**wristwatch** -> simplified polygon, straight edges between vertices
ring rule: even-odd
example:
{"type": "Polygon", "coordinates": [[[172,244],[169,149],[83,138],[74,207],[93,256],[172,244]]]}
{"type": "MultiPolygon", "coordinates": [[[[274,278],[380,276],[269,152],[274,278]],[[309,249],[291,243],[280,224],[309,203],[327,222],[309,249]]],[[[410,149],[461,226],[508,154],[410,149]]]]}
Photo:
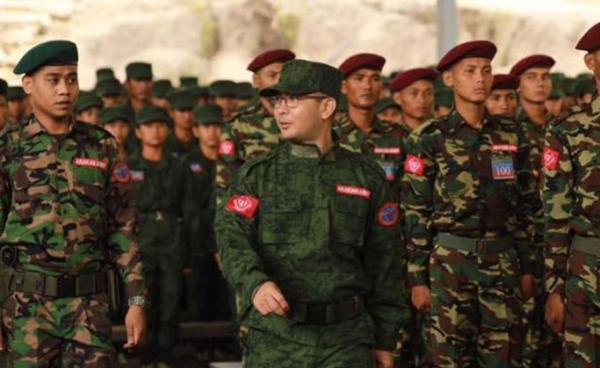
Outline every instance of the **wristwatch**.
{"type": "Polygon", "coordinates": [[[143,308],[147,308],[149,305],[149,304],[145,297],[141,296],[133,296],[128,299],[128,305],[129,307],[134,306],[139,306],[143,308]]]}

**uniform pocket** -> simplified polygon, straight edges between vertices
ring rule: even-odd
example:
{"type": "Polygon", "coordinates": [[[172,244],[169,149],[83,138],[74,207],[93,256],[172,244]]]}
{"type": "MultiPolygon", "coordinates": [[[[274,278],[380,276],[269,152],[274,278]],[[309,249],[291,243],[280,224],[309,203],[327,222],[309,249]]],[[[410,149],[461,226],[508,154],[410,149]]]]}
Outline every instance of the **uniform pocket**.
{"type": "Polygon", "coordinates": [[[331,213],[331,221],[333,229],[333,242],[346,244],[358,247],[362,247],[364,243],[366,220],[369,209],[369,201],[363,198],[339,195],[334,199],[334,209],[331,213]]]}
{"type": "Polygon", "coordinates": [[[301,207],[300,202],[296,200],[290,199],[282,203],[276,203],[266,200],[261,203],[259,226],[259,232],[260,242],[264,244],[277,243],[292,243],[297,242],[306,237],[307,225],[308,224],[305,212],[301,207]]]}

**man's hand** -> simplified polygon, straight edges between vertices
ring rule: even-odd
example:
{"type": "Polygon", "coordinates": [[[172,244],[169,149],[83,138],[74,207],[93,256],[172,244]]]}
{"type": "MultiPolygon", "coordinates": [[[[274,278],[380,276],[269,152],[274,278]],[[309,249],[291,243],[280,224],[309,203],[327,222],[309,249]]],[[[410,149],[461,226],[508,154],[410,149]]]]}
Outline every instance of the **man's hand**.
{"type": "Polygon", "coordinates": [[[520,285],[521,295],[523,300],[526,300],[534,296],[535,292],[535,280],[533,276],[534,275],[526,274],[521,277],[520,281],[520,285]]]}
{"type": "Polygon", "coordinates": [[[411,290],[411,299],[413,304],[416,309],[420,311],[425,310],[429,310],[431,307],[431,293],[429,287],[422,285],[414,286],[411,290]]]}
{"type": "Polygon", "coordinates": [[[285,316],[289,310],[289,306],[287,301],[280,290],[275,283],[269,281],[260,285],[254,296],[252,302],[254,306],[259,312],[261,315],[265,316],[271,313],[281,316],[285,316]]]}
{"type": "Polygon", "coordinates": [[[223,264],[220,256],[219,253],[214,253],[214,260],[216,263],[220,271],[224,270],[223,269],[223,264]]]}
{"type": "Polygon", "coordinates": [[[556,293],[551,293],[547,299],[545,317],[547,323],[556,334],[562,335],[564,327],[564,304],[561,295],[556,293]]]}
{"type": "Polygon", "coordinates": [[[132,305],[128,310],[125,319],[125,324],[127,336],[127,341],[123,347],[127,350],[131,350],[135,348],[139,345],[143,338],[145,334],[147,326],[145,310],[142,306],[132,305]]]}
{"type": "Polygon", "coordinates": [[[376,368],[393,368],[394,366],[394,361],[392,353],[390,351],[376,350],[372,350],[371,352],[374,358],[376,364],[376,368]]]}

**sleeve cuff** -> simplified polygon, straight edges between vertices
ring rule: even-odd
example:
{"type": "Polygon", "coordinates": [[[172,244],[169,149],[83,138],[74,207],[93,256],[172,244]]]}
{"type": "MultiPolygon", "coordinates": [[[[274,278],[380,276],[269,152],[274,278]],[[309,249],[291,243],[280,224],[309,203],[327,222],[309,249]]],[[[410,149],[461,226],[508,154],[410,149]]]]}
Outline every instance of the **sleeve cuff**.
{"type": "Polygon", "coordinates": [[[399,339],[399,333],[397,332],[384,331],[380,331],[375,333],[375,344],[372,349],[387,351],[393,351],[396,349],[397,343],[399,339]]]}

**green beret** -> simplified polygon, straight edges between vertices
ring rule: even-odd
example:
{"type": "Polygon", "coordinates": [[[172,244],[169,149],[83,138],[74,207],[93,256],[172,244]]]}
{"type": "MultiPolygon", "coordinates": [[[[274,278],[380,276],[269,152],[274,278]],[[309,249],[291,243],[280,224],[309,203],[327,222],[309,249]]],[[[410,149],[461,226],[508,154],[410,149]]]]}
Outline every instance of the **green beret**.
{"type": "Polygon", "coordinates": [[[100,81],[108,79],[114,79],[115,77],[113,69],[108,67],[104,67],[106,68],[100,68],[96,70],[96,81],[100,81]]]}
{"type": "Polygon", "coordinates": [[[20,86],[11,86],[7,88],[6,96],[8,101],[19,100],[23,100],[26,96],[24,89],[20,86]]]}
{"type": "Polygon", "coordinates": [[[152,105],[148,105],[143,107],[139,110],[135,116],[137,126],[144,124],[156,122],[163,122],[169,125],[170,119],[167,113],[162,109],[152,105]]]}
{"type": "Polygon", "coordinates": [[[286,62],[283,66],[279,81],[276,85],[264,89],[260,91],[260,95],[264,97],[270,97],[282,93],[299,95],[320,92],[337,100],[339,99],[341,86],[343,75],[338,69],[326,64],[297,59],[286,62]]]}
{"type": "Polygon", "coordinates": [[[98,95],[102,97],[107,96],[119,96],[124,94],[124,89],[120,81],[114,78],[109,79],[99,80],[96,86],[95,90],[98,95]]]}
{"type": "Polygon", "coordinates": [[[131,110],[125,105],[120,105],[118,106],[114,106],[106,108],[101,111],[99,115],[99,121],[101,125],[105,125],[117,120],[121,120],[131,124],[133,118],[131,110]]]}
{"type": "Polygon", "coordinates": [[[199,82],[197,77],[191,76],[183,76],[179,78],[180,82],[180,87],[188,87],[197,86],[199,82]]]}
{"type": "Polygon", "coordinates": [[[78,99],[75,106],[75,110],[78,114],[88,109],[95,107],[100,109],[103,107],[103,103],[102,99],[92,92],[87,92],[81,91],[78,99]]]}
{"type": "Polygon", "coordinates": [[[78,59],[78,53],[76,44],[70,41],[62,40],[52,40],[36,45],[24,54],[13,70],[14,74],[31,74],[43,66],[52,65],[77,65],[78,59]]]}
{"type": "Polygon", "coordinates": [[[383,99],[378,100],[374,107],[374,111],[376,114],[380,113],[389,108],[395,108],[399,110],[402,108],[397,104],[395,102],[392,98],[385,98],[383,99]]]}
{"type": "Polygon", "coordinates": [[[190,92],[195,98],[204,97],[209,97],[211,96],[211,92],[209,87],[193,86],[187,88],[188,92],[190,92]]]}
{"type": "Polygon", "coordinates": [[[442,106],[449,108],[452,108],[454,105],[454,93],[452,89],[446,87],[445,89],[441,89],[435,92],[434,97],[434,101],[435,109],[436,109],[442,106]]]}
{"type": "Polygon", "coordinates": [[[596,90],[596,86],[594,80],[595,79],[582,77],[581,78],[577,78],[577,79],[574,86],[574,92],[575,96],[580,97],[584,95],[589,93],[593,94],[596,90]]]}
{"type": "Polygon", "coordinates": [[[8,85],[7,82],[5,80],[0,78],[0,96],[5,96],[6,98],[7,94],[8,85]]]}
{"type": "Polygon", "coordinates": [[[256,96],[256,92],[251,83],[247,82],[240,82],[236,84],[236,98],[241,99],[251,99],[255,97],[256,96]]]}
{"type": "Polygon", "coordinates": [[[126,78],[136,80],[151,80],[153,77],[152,69],[152,65],[148,63],[142,62],[133,62],[126,65],[126,78]]]}
{"type": "Polygon", "coordinates": [[[194,123],[198,125],[215,124],[224,124],[223,118],[222,111],[221,107],[214,105],[200,105],[193,109],[194,123]]]}
{"type": "Polygon", "coordinates": [[[166,97],[173,89],[173,87],[171,81],[167,79],[161,79],[154,82],[152,90],[152,95],[157,98],[166,98],[166,97]]]}
{"type": "Polygon", "coordinates": [[[230,80],[218,80],[211,83],[209,87],[212,95],[219,97],[236,97],[236,83],[230,80]]]}
{"type": "Polygon", "coordinates": [[[172,109],[177,110],[192,110],[196,104],[196,99],[187,89],[179,88],[181,89],[176,89],[169,93],[166,97],[170,104],[172,109]]]}

